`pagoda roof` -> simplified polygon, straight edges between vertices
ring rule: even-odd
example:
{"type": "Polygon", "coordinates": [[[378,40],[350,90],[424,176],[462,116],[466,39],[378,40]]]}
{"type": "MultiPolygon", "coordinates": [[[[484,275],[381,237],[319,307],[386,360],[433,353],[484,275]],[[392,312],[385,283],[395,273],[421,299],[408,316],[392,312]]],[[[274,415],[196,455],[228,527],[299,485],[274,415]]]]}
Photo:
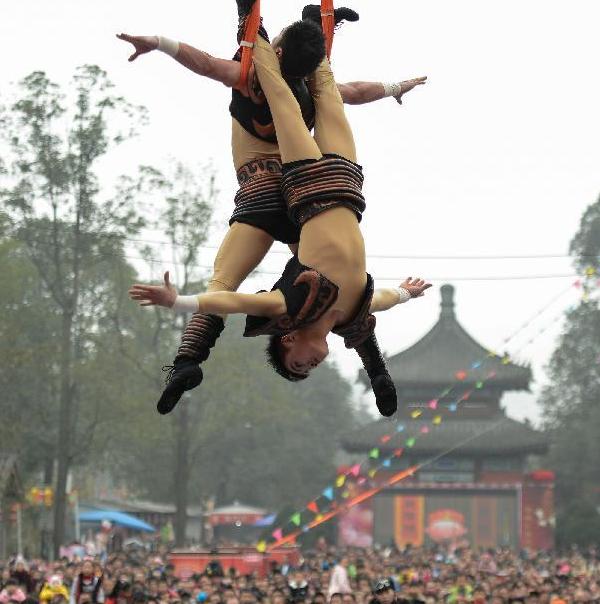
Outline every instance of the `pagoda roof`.
{"type": "Polygon", "coordinates": [[[341,443],[344,449],[350,453],[364,453],[377,446],[384,453],[390,453],[402,446],[406,439],[412,436],[416,438],[414,447],[410,449],[411,454],[426,455],[435,455],[446,452],[453,455],[463,456],[468,455],[489,456],[519,454],[545,454],[549,444],[547,436],[527,425],[499,413],[494,417],[486,419],[447,418],[438,426],[433,427],[430,420],[409,420],[405,422],[406,429],[395,436],[385,444],[381,444],[382,437],[395,433],[395,424],[385,419],[378,420],[349,433],[343,437],[341,443]],[[426,435],[420,432],[425,426],[430,430],[426,435]]]}
{"type": "Polygon", "coordinates": [[[215,508],[209,515],[221,515],[225,514],[230,515],[258,515],[263,516],[268,512],[265,509],[244,504],[235,501],[233,504],[215,508]]]}
{"type": "MultiPolygon", "coordinates": [[[[456,383],[458,372],[467,372],[462,382],[469,385],[484,380],[491,386],[504,390],[528,390],[532,375],[531,369],[526,366],[520,366],[507,359],[490,355],[490,350],[478,343],[462,326],[455,316],[454,286],[444,284],[441,288],[441,311],[438,321],[425,336],[412,346],[401,352],[388,358],[387,362],[389,371],[397,387],[427,388],[429,386],[446,386],[456,383]],[[495,375],[490,379],[491,373],[495,375]]],[[[358,378],[369,387],[370,381],[362,370],[358,378]]]]}

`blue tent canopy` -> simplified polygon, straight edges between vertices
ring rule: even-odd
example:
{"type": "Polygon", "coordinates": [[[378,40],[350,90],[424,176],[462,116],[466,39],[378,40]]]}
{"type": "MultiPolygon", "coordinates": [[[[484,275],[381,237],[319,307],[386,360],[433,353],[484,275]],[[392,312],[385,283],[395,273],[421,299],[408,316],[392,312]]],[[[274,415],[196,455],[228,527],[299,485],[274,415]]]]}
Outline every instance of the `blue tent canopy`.
{"type": "Polygon", "coordinates": [[[274,522],[276,518],[276,514],[272,514],[270,515],[264,516],[264,517],[256,521],[253,525],[255,527],[266,527],[271,526],[274,522]]]}
{"type": "Polygon", "coordinates": [[[129,514],[123,512],[112,510],[97,510],[93,511],[83,512],[79,514],[79,522],[101,523],[103,521],[109,521],[116,525],[136,530],[147,532],[156,532],[155,528],[147,523],[129,514]]]}

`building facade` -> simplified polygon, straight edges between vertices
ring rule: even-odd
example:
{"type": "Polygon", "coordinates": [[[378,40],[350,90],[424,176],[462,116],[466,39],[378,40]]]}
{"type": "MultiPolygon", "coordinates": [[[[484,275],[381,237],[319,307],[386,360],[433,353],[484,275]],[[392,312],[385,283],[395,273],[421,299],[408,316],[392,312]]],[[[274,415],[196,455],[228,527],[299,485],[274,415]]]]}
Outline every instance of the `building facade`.
{"type": "MultiPolygon", "coordinates": [[[[414,476],[385,489],[358,510],[351,510],[340,522],[340,540],[346,543],[358,538],[364,546],[368,540],[381,544],[425,546],[443,542],[468,542],[475,547],[552,548],[554,541],[553,474],[538,469],[538,459],[548,451],[547,437],[528,425],[509,418],[500,404],[505,391],[528,391],[532,376],[530,368],[513,363],[509,358],[493,354],[470,336],[455,318],[454,287],[446,285],[441,288],[441,310],[439,320],[423,338],[410,348],[388,359],[388,366],[397,388],[400,408],[397,419],[404,441],[412,435],[415,443],[405,448],[389,469],[390,474],[416,465],[414,476]]],[[[388,439],[391,422],[382,419],[345,436],[343,446],[348,453],[364,455],[378,445],[384,457],[400,445],[388,439]]],[[[369,380],[361,374],[361,380],[368,386],[369,380]]]]}

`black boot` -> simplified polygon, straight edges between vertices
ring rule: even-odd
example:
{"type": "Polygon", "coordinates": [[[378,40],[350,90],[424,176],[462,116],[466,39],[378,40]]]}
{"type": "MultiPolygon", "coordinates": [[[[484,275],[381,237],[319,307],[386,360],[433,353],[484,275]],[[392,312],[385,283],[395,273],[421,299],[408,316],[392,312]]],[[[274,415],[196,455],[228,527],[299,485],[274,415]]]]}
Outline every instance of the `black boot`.
{"type": "Polygon", "coordinates": [[[250,13],[255,2],[255,0],[236,0],[238,12],[238,17],[241,19],[245,19],[248,14],[250,13]]]}
{"type": "MultiPolygon", "coordinates": [[[[256,0],[236,0],[238,12],[238,34],[237,39],[239,44],[243,38],[246,25],[246,19],[252,10],[256,0]]],[[[268,35],[262,24],[262,17],[261,19],[259,30],[259,35],[268,41],[269,40],[268,35]]]]}
{"type": "MultiPolygon", "coordinates": [[[[353,10],[345,7],[335,8],[334,15],[336,26],[344,21],[355,22],[359,20],[359,15],[353,10]]],[[[321,8],[319,5],[306,5],[302,12],[302,20],[310,20],[322,27],[321,8]]]]}
{"type": "Polygon", "coordinates": [[[376,397],[376,405],[381,415],[385,417],[392,417],[396,412],[398,407],[397,400],[397,395],[394,383],[388,372],[374,376],[371,380],[371,384],[376,397]]]}
{"type": "Polygon", "coordinates": [[[163,367],[163,371],[168,371],[168,375],[166,381],[166,386],[157,404],[157,410],[161,415],[165,415],[171,412],[175,407],[181,398],[184,392],[191,390],[200,385],[203,379],[203,372],[197,360],[186,358],[175,359],[174,365],[163,367]]]}
{"type": "Polygon", "coordinates": [[[376,398],[376,404],[380,414],[386,417],[392,416],[397,410],[397,395],[394,383],[388,372],[383,356],[379,348],[375,334],[373,332],[368,339],[355,348],[360,357],[371,382],[372,388],[376,398]]]}
{"type": "Polygon", "coordinates": [[[170,413],[176,406],[184,392],[197,387],[203,381],[203,373],[200,366],[209,356],[211,348],[215,345],[216,341],[224,329],[224,320],[219,316],[197,313],[192,316],[182,336],[182,341],[173,365],[163,367],[163,371],[168,371],[165,388],[157,405],[158,412],[163,415],[170,413]]]}

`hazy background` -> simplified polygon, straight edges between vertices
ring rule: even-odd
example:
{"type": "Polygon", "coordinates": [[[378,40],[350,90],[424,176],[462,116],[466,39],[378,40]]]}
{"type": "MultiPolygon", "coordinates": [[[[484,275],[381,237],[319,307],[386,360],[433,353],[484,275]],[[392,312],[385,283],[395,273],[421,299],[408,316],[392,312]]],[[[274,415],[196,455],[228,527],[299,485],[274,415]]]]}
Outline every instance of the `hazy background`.
{"type": "MultiPolygon", "coordinates": [[[[338,81],[364,80],[389,81],[427,75],[430,83],[406,96],[403,107],[388,99],[369,106],[347,108],[365,169],[368,209],[362,224],[369,256],[369,269],[377,281],[398,282],[408,275],[431,278],[436,286],[427,297],[379,317],[379,339],[387,353],[397,353],[421,337],[438,318],[438,286],[449,281],[457,287],[458,317],[467,330],[484,345],[503,349],[503,340],[564,291],[544,313],[506,347],[534,367],[536,391],[544,378],[543,369],[561,325],[560,312],[578,300],[567,247],[585,207],[596,199],[600,188],[598,25],[600,9],[595,1],[487,0],[433,1],[360,0],[348,3],[362,14],[359,25],[346,25],[335,40],[334,67],[338,81]],[[547,327],[532,345],[522,346],[547,327]]],[[[101,168],[108,180],[143,163],[164,166],[175,158],[199,164],[210,160],[219,171],[220,200],[210,245],[205,250],[203,264],[210,266],[233,205],[236,185],[230,157],[229,90],[193,74],[158,52],[129,64],[130,47],[113,36],[117,33],[159,34],[185,41],[216,56],[230,57],[235,50],[236,20],[234,2],[190,2],[54,0],[21,0],[17,3],[3,3],[0,22],[1,94],[3,98],[9,84],[40,68],[56,81],[65,85],[78,64],[96,63],[106,69],[121,95],[149,109],[150,124],[137,139],[118,148],[101,168]]],[[[304,1],[263,1],[266,27],[273,34],[300,14],[304,1]]],[[[534,395],[507,396],[512,416],[538,418],[534,395]]],[[[359,366],[356,357],[333,338],[334,358],[345,375],[353,378],[359,366]]],[[[270,286],[274,275],[258,274],[245,284],[244,292],[270,286]]],[[[287,255],[273,253],[261,267],[266,273],[280,271],[287,255]]],[[[164,268],[176,269],[166,257],[146,278],[158,278],[164,268]]],[[[148,233],[148,240],[160,240],[160,233],[148,233]]]]}

